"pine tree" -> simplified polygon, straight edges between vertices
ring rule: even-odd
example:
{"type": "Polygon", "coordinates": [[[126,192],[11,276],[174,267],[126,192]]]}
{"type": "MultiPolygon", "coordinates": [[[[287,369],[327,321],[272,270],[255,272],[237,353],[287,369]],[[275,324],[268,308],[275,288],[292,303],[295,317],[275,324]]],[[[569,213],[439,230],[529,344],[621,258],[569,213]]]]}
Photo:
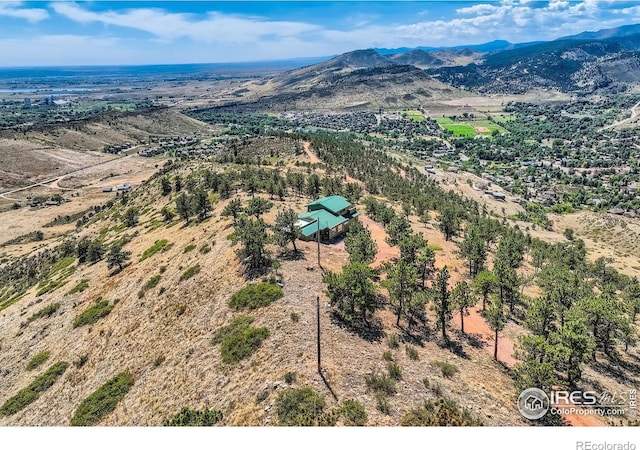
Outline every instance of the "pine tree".
{"type": "Polygon", "coordinates": [[[295,224],[298,220],[295,212],[292,208],[288,208],[279,211],[276,216],[275,223],[273,228],[274,234],[273,238],[275,243],[282,248],[286,249],[287,244],[292,243],[294,252],[297,253],[296,241],[300,236],[300,229],[295,224]]]}
{"type": "Polygon", "coordinates": [[[237,219],[241,213],[243,209],[242,205],[242,201],[238,198],[233,198],[235,199],[230,200],[223,210],[221,214],[224,217],[233,217],[233,224],[236,225],[237,219]]]}
{"type": "Polygon", "coordinates": [[[471,290],[468,283],[463,280],[459,281],[451,292],[452,301],[454,306],[460,312],[461,326],[461,332],[464,333],[464,316],[468,314],[468,309],[476,304],[476,299],[471,290]]]}
{"type": "Polygon", "coordinates": [[[350,262],[361,262],[367,264],[372,263],[375,259],[377,252],[377,243],[374,241],[368,228],[366,228],[359,222],[353,222],[350,226],[344,241],[346,250],[349,255],[350,262]]]}
{"type": "Polygon", "coordinates": [[[182,219],[189,223],[191,214],[191,204],[186,194],[183,191],[176,199],[176,210],[182,219]]]}
{"type": "Polygon", "coordinates": [[[494,359],[497,360],[498,358],[498,338],[499,332],[503,330],[506,323],[506,319],[504,313],[504,307],[502,302],[498,297],[491,305],[487,312],[487,317],[490,328],[494,331],[494,359]]]}
{"type": "Polygon", "coordinates": [[[374,313],[379,306],[378,296],[379,296],[378,290],[372,280],[374,276],[372,269],[362,262],[351,262],[343,268],[341,273],[326,272],[323,276],[323,282],[327,284],[327,295],[330,299],[332,304],[336,306],[343,320],[348,322],[352,322],[359,317],[367,324],[369,323],[369,316],[374,313]]]}
{"type": "Polygon", "coordinates": [[[248,215],[252,215],[259,219],[261,215],[269,211],[273,206],[273,202],[270,201],[261,197],[255,197],[250,199],[245,211],[248,215]]]}
{"type": "Polygon", "coordinates": [[[447,266],[444,266],[438,273],[432,287],[434,306],[438,319],[438,327],[442,333],[442,337],[446,342],[447,338],[446,331],[446,326],[452,317],[452,306],[450,300],[450,293],[448,289],[448,281],[450,277],[447,266]]]}
{"type": "Polygon", "coordinates": [[[476,293],[481,296],[482,300],[482,311],[485,312],[486,310],[486,305],[490,294],[492,294],[496,290],[498,283],[496,276],[492,272],[487,270],[483,270],[477,274],[473,282],[473,287],[476,293]]]}
{"type": "Polygon", "coordinates": [[[206,191],[201,188],[196,189],[192,199],[192,206],[193,210],[198,216],[198,221],[202,221],[207,218],[208,213],[211,209],[211,204],[206,191]]]}
{"type": "Polygon", "coordinates": [[[397,263],[388,270],[386,285],[387,285],[392,303],[396,311],[396,326],[399,326],[401,318],[405,311],[406,306],[409,302],[415,292],[416,288],[415,282],[417,275],[415,267],[400,259],[397,263]]]}
{"type": "Polygon", "coordinates": [[[108,253],[107,258],[108,270],[118,265],[118,272],[123,269],[123,265],[131,256],[131,251],[123,251],[121,245],[113,245],[108,253]]]}
{"type": "Polygon", "coordinates": [[[458,211],[454,207],[447,203],[440,209],[440,213],[438,217],[438,226],[440,230],[444,235],[446,241],[449,241],[450,239],[458,234],[460,226],[460,217],[458,211]]]}

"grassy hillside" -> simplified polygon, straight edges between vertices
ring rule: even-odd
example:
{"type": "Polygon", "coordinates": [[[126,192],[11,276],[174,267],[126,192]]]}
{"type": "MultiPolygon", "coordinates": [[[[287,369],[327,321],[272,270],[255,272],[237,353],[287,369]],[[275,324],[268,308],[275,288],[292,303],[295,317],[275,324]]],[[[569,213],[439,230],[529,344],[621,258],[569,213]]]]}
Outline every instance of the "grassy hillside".
{"type": "MultiPolygon", "coordinates": [[[[442,416],[452,425],[523,425],[514,401],[517,396],[514,345],[524,333],[528,300],[519,297],[510,313],[505,302],[506,326],[500,333],[498,361],[493,360],[493,335],[478,305],[469,308],[465,321],[466,333],[459,332],[458,317],[453,312],[446,322],[447,339],[442,339],[432,300],[399,313],[393,283],[399,258],[405,258],[409,242],[399,245],[405,235],[423,236],[433,254],[432,269],[449,268],[449,288],[468,277],[468,262],[459,252],[474,216],[474,203],[454,193],[446,193],[434,182],[369,146],[336,136],[298,136],[312,141],[303,143],[294,135],[231,141],[219,155],[168,161],[155,174],[127,195],[118,197],[67,235],[47,241],[48,247],[4,262],[0,288],[1,302],[10,303],[0,313],[0,366],[4,368],[0,399],[14,397],[38,375],[25,369],[25,356],[47,351],[51,360],[70,362],[63,375],[20,410],[0,420],[0,425],[157,425],[198,421],[228,425],[314,424],[442,425],[442,416]],[[364,322],[349,320],[343,308],[328,296],[328,272],[339,274],[352,258],[353,248],[347,240],[320,245],[322,269],[316,265],[316,243],[296,241],[299,253],[293,252],[291,244],[267,243],[256,267],[251,266],[254,257],[247,252],[247,241],[264,232],[273,237],[277,215],[288,208],[301,212],[312,198],[342,193],[355,203],[376,247],[375,257],[362,264],[377,292],[364,322]],[[316,369],[316,296],[321,296],[322,377],[316,369]],[[453,210],[465,223],[449,235],[439,224],[453,210]],[[322,163],[314,163],[299,147],[309,148],[322,163]],[[50,304],[60,305],[50,314],[41,310],[50,304]],[[246,224],[257,227],[253,233],[241,232],[246,224]]],[[[581,383],[621,389],[637,383],[635,347],[624,353],[617,339],[614,353],[625,363],[616,365],[616,378],[597,372],[598,367],[616,364],[606,347],[597,351],[597,365],[587,367],[581,383]]],[[[417,299],[433,295],[436,275],[433,271],[420,282],[417,272],[412,277],[417,299]]],[[[510,234],[495,219],[483,218],[500,229],[489,249],[491,264],[502,239],[524,239],[524,234],[510,234]]],[[[522,277],[536,270],[529,247],[516,274],[522,277]]],[[[535,289],[527,287],[526,296],[534,296],[535,289]]]]}

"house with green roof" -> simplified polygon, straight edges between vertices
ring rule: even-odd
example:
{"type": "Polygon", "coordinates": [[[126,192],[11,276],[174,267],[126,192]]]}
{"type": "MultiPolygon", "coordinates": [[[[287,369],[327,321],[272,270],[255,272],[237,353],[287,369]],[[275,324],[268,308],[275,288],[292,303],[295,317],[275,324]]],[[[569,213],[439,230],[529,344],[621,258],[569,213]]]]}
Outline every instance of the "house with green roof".
{"type": "Polygon", "coordinates": [[[329,241],[345,233],[348,229],[350,224],[353,220],[357,220],[359,214],[354,206],[345,198],[341,196],[330,196],[317,199],[307,205],[307,211],[298,214],[298,220],[295,225],[301,230],[301,240],[316,240],[318,231],[320,232],[320,240],[324,242],[329,241]]]}

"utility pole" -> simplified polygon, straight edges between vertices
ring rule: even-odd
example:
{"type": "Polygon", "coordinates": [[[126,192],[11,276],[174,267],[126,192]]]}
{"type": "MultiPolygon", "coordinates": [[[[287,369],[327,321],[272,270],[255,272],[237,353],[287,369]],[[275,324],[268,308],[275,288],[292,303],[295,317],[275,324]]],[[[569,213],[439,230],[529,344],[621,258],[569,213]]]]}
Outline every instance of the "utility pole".
{"type": "Polygon", "coordinates": [[[317,357],[318,371],[322,376],[321,367],[321,359],[320,338],[320,300],[318,295],[317,298],[317,357]]]}

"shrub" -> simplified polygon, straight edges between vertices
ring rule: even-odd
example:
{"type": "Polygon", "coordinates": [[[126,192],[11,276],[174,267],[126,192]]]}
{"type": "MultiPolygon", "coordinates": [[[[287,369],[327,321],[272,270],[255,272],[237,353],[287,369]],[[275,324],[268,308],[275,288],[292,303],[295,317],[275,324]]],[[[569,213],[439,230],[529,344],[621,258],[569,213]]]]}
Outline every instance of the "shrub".
{"type": "Polygon", "coordinates": [[[251,284],[233,294],[229,302],[229,306],[237,310],[242,308],[255,309],[261,307],[267,306],[276,300],[284,296],[283,290],[278,286],[268,283],[260,283],[258,284],[251,284]]]}
{"type": "Polygon", "coordinates": [[[390,349],[397,349],[399,346],[399,339],[398,335],[394,333],[388,336],[387,335],[386,342],[390,349]]]}
{"type": "Polygon", "coordinates": [[[395,362],[389,362],[387,366],[387,369],[390,377],[395,380],[399,380],[402,378],[400,366],[395,362]]]}
{"type": "Polygon", "coordinates": [[[418,351],[414,347],[407,345],[406,348],[406,352],[408,357],[412,360],[414,360],[414,361],[419,359],[418,351]]]}
{"type": "Polygon", "coordinates": [[[299,314],[295,312],[291,312],[290,317],[292,321],[292,322],[296,323],[299,322],[300,316],[299,314]]]}
{"type": "Polygon", "coordinates": [[[194,244],[189,244],[184,248],[183,253],[187,253],[195,249],[196,247],[196,245],[194,244]]]}
{"type": "Polygon", "coordinates": [[[211,251],[211,247],[207,244],[205,242],[199,249],[200,253],[202,254],[206,254],[210,252],[211,251]]]}
{"type": "Polygon", "coordinates": [[[255,352],[262,343],[270,334],[268,329],[264,327],[256,328],[250,326],[254,319],[249,316],[242,316],[237,318],[229,325],[221,329],[214,335],[213,342],[215,344],[221,343],[221,351],[223,362],[230,364],[235,363],[248,357],[255,352]]]}
{"type": "Polygon", "coordinates": [[[30,371],[35,369],[45,362],[45,361],[49,359],[50,355],[50,351],[42,351],[33,356],[32,358],[29,362],[26,367],[26,370],[30,371]]]}
{"type": "Polygon", "coordinates": [[[109,300],[101,300],[77,316],[73,323],[73,327],[76,328],[82,326],[96,323],[100,319],[108,315],[113,309],[115,305],[109,304],[109,300]]]}
{"type": "Polygon", "coordinates": [[[360,403],[354,400],[347,400],[338,408],[341,416],[344,420],[345,425],[352,426],[364,426],[367,421],[367,415],[364,406],[360,403]]]}
{"type": "Polygon", "coordinates": [[[160,281],[161,279],[161,275],[155,275],[149,279],[145,284],[143,288],[146,290],[152,289],[156,287],[160,281]]]}
{"type": "Polygon", "coordinates": [[[199,273],[201,269],[199,264],[195,264],[197,265],[191,267],[184,272],[180,277],[179,281],[184,281],[194,276],[199,273]]]}
{"type": "Polygon", "coordinates": [[[129,372],[122,372],[109,380],[86,398],[77,408],[71,421],[71,426],[89,426],[94,425],[100,421],[103,417],[115,409],[118,403],[126,394],[134,384],[134,380],[129,372]]]}
{"type": "Polygon", "coordinates": [[[442,387],[440,383],[436,381],[431,386],[431,390],[433,394],[437,397],[442,397],[444,394],[442,387]]]}
{"type": "Polygon", "coordinates": [[[393,361],[393,357],[392,352],[387,350],[388,351],[384,351],[382,357],[385,361],[393,361]]]}
{"type": "Polygon", "coordinates": [[[60,303],[54,303],[43,308],[38,311],[31,316],[27,319],[27,323],[29,323],[40,318],[45,317],[50,317],[61,307],[60,303]]]}
{"type": "Polygon", "coordinates": [[[447,378],[450,378],[458,372],[458,368],[454,365],[444,361],[434,361],[430,364],[435,367],[439,367],[441,370],[442,375],[447,378]]]}
{"type": "Polygon", "coordinates": [[[64,295],[71,295],[80,292],[82,292],[87,289],[89,284],[89,280],[87,279],[83,279],[64,295]]]}
{"type": "Polygon", "coordinates": [[[145,292],[156,287],[159,283],[162,277],[158,274],[159,275],[155,275],[149,279],[141,289],[138,294],[138,297],[141,298],[144,296],[145,292]]]}
{"type": "Polygon", "coordinates": [[[75,362],[74,363],[75,367],[79,369],[80,368],[88,361],[88,355],[84,354],[86,355],[81,355],[77,361],[75,362]]]}
{"type": "Polygon", "coordinates": [[[312,426],[317,424],[321,416],[325,406],[324,399],[313,389],[306,386],[301,388],[288,388],[279,395],[275,403],[278,420],[279,425],[288,426],[312,426]]]}
{"type": "Polygon", "coordinates": [[[482,426],[482,421],[465,408],[460,408],[455,400],[447,398],[441,398],[435,401],[427,401],[423,407],[415,408],[404,415],[401,421],[401,426],[482,426]]]}
{"type": "Polygon", "coordinates": [[[159,367],[166,359],[166,357],[165,356],[161,354],[154,360],[153,365],[155,367],[159,367]]]}
{"type": "Polygon", "coordinates": [[[365,380],[368,390],[372,391],[375,393],[379,393],[387,395],[391,395],[396,392],[396,388],[394,380],[385,374],[380,374],[373,372],[365,375],[365,380]]]}
{"type": "Polygon", "coordinates": [[[223,419],[223,415],[220,411],[213,409],[195,410],[184,407],[178,414],[171,419],[165,422],[163,426],[212,426],[214,425],[223,419]]]}
{"type": "Polygon", "coordinates": [[[428,378],[426,377],[422,380],[424,387],[425,385],[425,388],[429,389],[430,385],[430,382],[428,378]]]}
{"type": "Polygon", "coordinates": [[[0,408],[0,414],[6,416],[13,415],[37,399],[39,395],[53,385],[58,378],[64,373],[68,366],[67,362],[58,362],[50,367],[46,372],[39,376],[28,386],[20,391],[12,397],[6,400],[0,408]]]}
{"type": "Polygon", "coordinates": [[[173,244],[169,243],[169,241],[165,239],[157,241],[150,247],[143,252],[139,260],[141,262],[159,252],[164,252],[169,250],[173,244]]]}
{"type": "Polygon", "coordinates": [[[292,384],[296,379],[296,373],[294,372],[287,372],[284,377],[285,382],[288,384],[292,384]]]}
{"type": "Polygon", "coordinates": [[[387,398],[384,394],[380,393],[376,393],[375,397],[376,399],[376,409],[384,414],[389,415],[391,412],[389,403],[387,398]]]}

